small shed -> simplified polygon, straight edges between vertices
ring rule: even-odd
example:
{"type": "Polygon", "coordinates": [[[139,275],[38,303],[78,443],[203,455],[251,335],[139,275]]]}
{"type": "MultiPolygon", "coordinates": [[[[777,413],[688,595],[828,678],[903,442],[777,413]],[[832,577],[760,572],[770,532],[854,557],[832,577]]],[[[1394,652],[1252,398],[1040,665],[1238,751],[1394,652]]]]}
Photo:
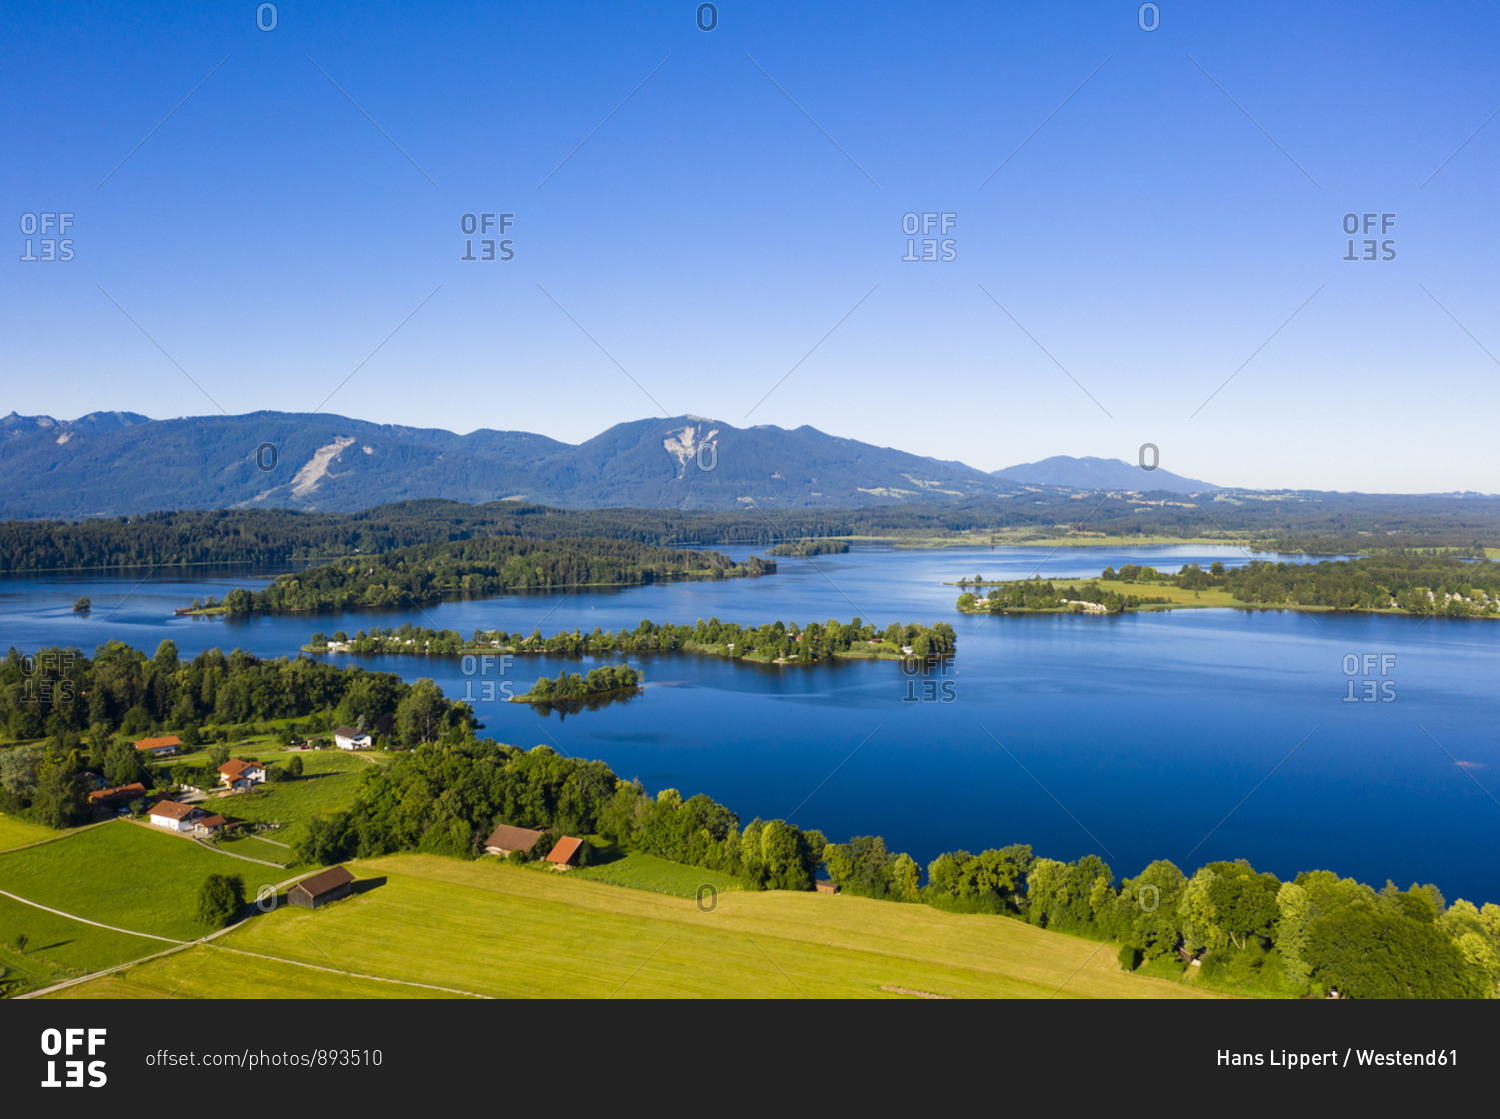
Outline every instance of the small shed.
{"type": "Polygon", "coordinates": [[[353,876],[343,866],[336,866],[298,882],[289,889],[287,897],[291,905],[313,909],[348,896],[352,891],[353,876]]]}
{"type": "Polygon", "coordinates": [[[838,894],[840,891],[840,885],[830,879],[820,879],[815,882],[815,888],[817,892],[831,894],[838,894]]]}
{"type": "Polygon", "coordinates": [[[545,858],[557,870],[566,870],[578,865],[576,860],[583,843],[582,839],[563,835],[545,858]]]}
{"type": "Polygon", "coordinates": [[[223,816],[215,814],[193,820],[194,834],[215,835],[226,826],[227,821],[223,816]]]}
{"type": "Polygon", "coordinates": [[[529,851],[543,835],[544,831],[501,824],[497,826],[485,842],[485,853],[502,856],[506,856],[516,850],[529,851]]]}

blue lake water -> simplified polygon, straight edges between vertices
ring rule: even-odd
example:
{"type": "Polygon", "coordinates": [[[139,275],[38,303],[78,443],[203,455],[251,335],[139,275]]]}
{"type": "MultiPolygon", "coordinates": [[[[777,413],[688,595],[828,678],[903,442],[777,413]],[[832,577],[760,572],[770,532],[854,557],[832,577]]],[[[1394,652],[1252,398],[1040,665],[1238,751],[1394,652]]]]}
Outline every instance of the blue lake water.
{"type": "Polygon", "coordinates": [[[369,667],[436,679],[450,696],[469,699],[492,737],[601,759],[651,788],[707,793],[747,818],[783,816],[838,838],[873,832],[925,862],[942,850],[1030,842],[1038,853],[1067,860],[1093,851],[1124,875],[1161,856],[1189,870],[1209,860],[1242,857],[1283,877],[1320,866],[1373,883],[1435,881],[1449,897],[1500,901],[1500,872],[1491,856],[1500,828],[1500,747],[1495,698],[1500,622],[1191,609],[1116,617],[970,617],[954,611],[958,577],[1090,576],[1107,564],[1244,563],[1244,553],[1229,547],[899,550],[864,546],[846,555],[781,560],[776,576],[573,594],[526,595],[387,612],[232,620],[173,618],[172,608],[249,583],[243,573],[216,571],[124,578],[64,574],[0,579],[0,646],[76,645],[87,651],[109,638],[151,650],[169,636],[186,656],[215,645],[270,655],[294,654],[312,632],[410,623],[458,630],[617,629],[647,620],[688,623],[713,616],[745,623],[861,618],[877,623],[948,620],[958,633],[958,654],[945,666],[914,677],[890,661],[775,668],[687,656],[628,658],[647,674],[641,696],[563,718],[503,700],[505,685],[522,692],[540,675],[587,668],[594,659],[517,658],[511,665],[395,657],[362,660],[369,667]],[[84,593],[93,599],[92,615],[74,616],[71,602],[84,593]]]}

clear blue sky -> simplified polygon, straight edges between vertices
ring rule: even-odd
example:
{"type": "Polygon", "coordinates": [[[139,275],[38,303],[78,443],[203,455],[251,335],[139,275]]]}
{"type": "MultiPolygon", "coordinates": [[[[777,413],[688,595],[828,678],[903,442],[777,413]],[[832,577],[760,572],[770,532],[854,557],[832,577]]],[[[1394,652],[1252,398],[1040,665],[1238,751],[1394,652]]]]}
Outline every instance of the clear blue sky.
{"type": "Polygon", "coordinates": [[[1493,5],[1161,3],[1158,30],[1141,30],[1136,4],[830,5],[721,3],[713,32],[695,27],[695,4],[277,5],[275,30],[257,31],[253,1],[226,4],[25,5],[8,8],[0,74],[6,108],[0,190],[10,232],[0,279],[0,410],[61,416],[119,408],[158,416],[315,408],[368,357],[325,409],[379,422],[530,430],[577,442],[616,422],[664,412],[821,430],[993,469],[1058,453],[1134,458],[1142,442],[1158,444],[1164,468],[1226,484],[1399,491],[1500,490],[1492,449],[1500,396],[1500,250],[1500,116],[1500,12],[1493,5]],[[513,261],[463,262],[463,213],[512,212],[513,261]],[[24,261],[23,214],[73,212],[73,261],[24,261]],[[1347,212],[1395,213],[1395,260],[1345,262],[1347,212]],[[906,213],[954,212],[954,261],[907,262],[906,213]]]}

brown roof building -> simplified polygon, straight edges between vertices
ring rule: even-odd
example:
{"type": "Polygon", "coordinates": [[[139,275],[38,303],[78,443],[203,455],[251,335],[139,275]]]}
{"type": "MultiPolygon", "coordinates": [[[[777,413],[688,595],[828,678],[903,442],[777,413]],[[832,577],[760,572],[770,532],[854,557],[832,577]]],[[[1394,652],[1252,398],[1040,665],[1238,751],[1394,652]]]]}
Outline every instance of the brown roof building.
{"type": "Polygon", "coordinates": [[[163,755],[174,754],[180,751],[183,744],[177,735],[159,737],[149,737],[138,740],[134,743],[136,749],[141,752],[153,755],[163,755]]]}
{"type": "Polygon", "coordinates": [[[343,866],[336,866],[300,881],[292,886],[288,892],[288,902],[293,905],[313,909],[348,896],[352,891],[353,876],[343,866]]]}
{"type": "Polygon", "coordinates": [[[485,843],[485,851],[490,854],[505,856],[516,850],[529,851],[545,832],[539,830],[517,827],[503,824],[496,827],[485,843]]]}
{"type": "Polygon", "coordinates": [[[576,859],[584,841],[577,837],[563,836],[556,843],[549,854],[545,857],[545,861],[553,864],[555,869],[564,870],[576,865],[576,859]]]}
{"type": "Polygon", "coordinates": [[[146,797],[147,791],[142,783],[136,782],[126,785],[101,789],[88,794],[88,802],[91,807],[107,807],[146,797]]]}

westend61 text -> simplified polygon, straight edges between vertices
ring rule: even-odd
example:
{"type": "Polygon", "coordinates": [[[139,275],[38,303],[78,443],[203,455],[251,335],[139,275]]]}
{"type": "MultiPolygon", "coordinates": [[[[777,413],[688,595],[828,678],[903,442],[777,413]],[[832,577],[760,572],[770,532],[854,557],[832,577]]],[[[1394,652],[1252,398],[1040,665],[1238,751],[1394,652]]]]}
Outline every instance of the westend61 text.
{"type": "Polygon", "coordinates": [[[1350,1047],[1342,1057],[1335,1051],[1308,1053],[1273,1051],[1268,1054],[1256,1053],[1239,1053],[1228,1050],[1217,1050],[1217,1065],[1238,1067],[1265,1066],[1299,1069],[1311,1067],[1347,1067],[1351,1062],[1358,1066],[1457,1066],[1457,1050],[1434,1050],[1423,1053],[1383,1052],[1368,1049],[1354,1050],[1350,1047]]]}

